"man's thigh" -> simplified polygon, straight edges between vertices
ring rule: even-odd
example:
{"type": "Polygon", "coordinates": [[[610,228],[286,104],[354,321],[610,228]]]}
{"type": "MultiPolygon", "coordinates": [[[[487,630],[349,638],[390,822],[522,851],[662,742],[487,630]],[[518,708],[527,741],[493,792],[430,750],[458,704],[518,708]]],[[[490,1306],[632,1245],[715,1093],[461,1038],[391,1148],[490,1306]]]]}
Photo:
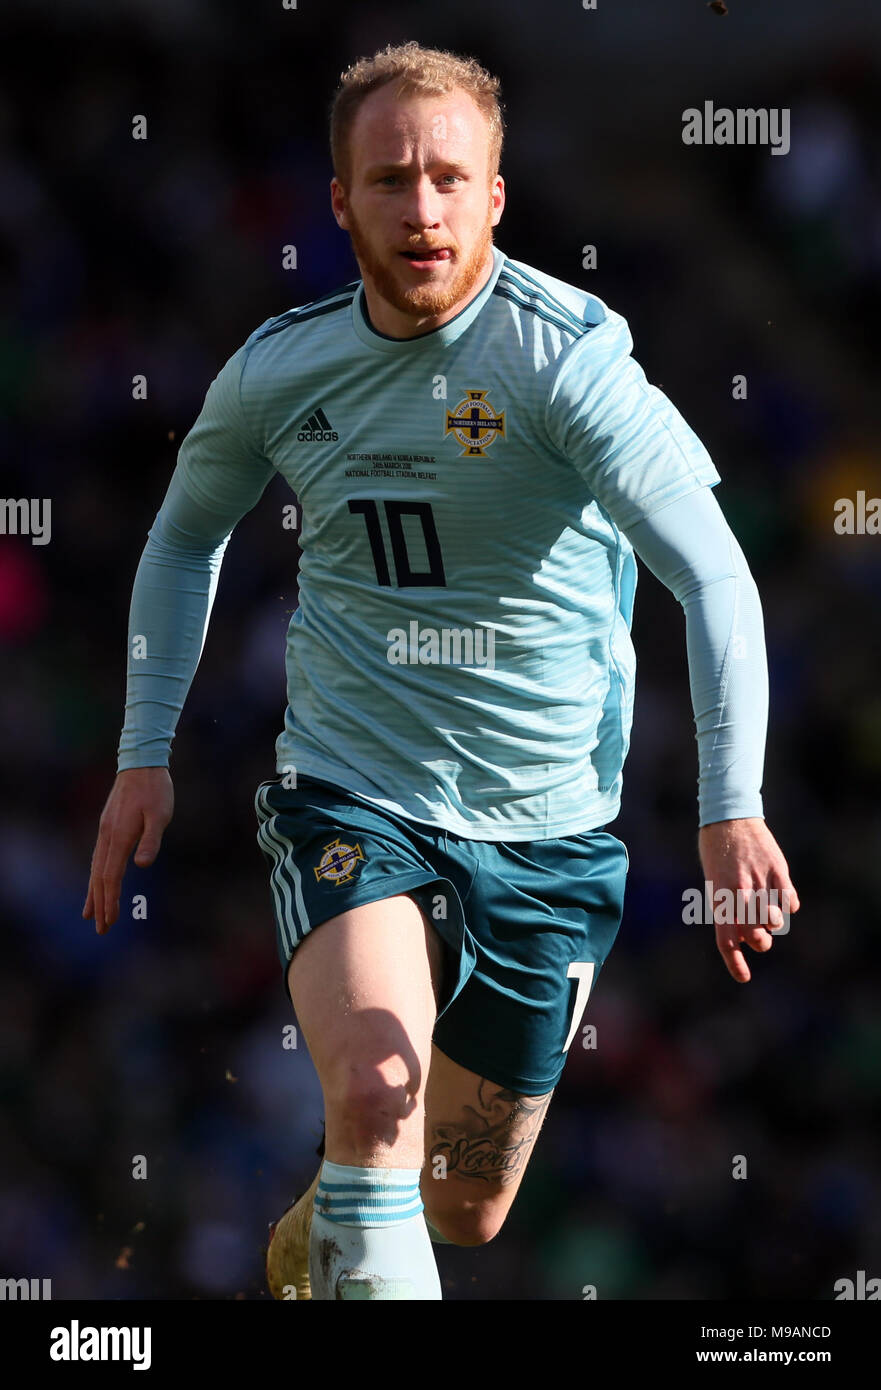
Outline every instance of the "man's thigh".
{"type": "Polygon", "coordinates": [[[535,1096],[519,1094],[459,1065],[433,1045],[426,1095],[425,1142],[426,1157],[421,1190],[428,1220],[453,1244],[482,1244],[499,1232],[517,1193],[553,1093],[535,1096]]]}
{"type": "Polygon", "coordinates": [[[326,1154],[333,1162],[369,1162],[384,1150],[411,1150],[415,1167],[421,1162],[423,1106],[442,963],[442,943],[410,897],[398,896],[356,907],[316,926],[293,953],[288,969],[288,986],[299,1024],[323,1088],[326,1106],[326,1154]]]}

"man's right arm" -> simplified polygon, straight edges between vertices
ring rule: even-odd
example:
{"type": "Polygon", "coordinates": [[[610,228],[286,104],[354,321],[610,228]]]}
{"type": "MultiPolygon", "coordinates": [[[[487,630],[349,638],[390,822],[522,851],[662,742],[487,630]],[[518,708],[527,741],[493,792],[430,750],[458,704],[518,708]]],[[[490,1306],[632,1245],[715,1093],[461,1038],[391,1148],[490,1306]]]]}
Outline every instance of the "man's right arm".
{"type": "Polygon", "coordinates": [[[142,867],[152,864],[173,811],[173,790],[167,766],[175,728],[202,652],[224,553],[231,533],[240,518],[255,505],[274,471],[247,427],[241,400],[241,377],[247,349],[242,349],[227,363],[209,389],[201,414],[181,446],[177,467],[139,563],[132,594],[129,622],[126,715],[119,749],[118,774],[101,817],[83,916],[95,918],[97,931],[103,934],[118,917],[121,883],[128,859],[137,844],[135,862],[142,867]]]}
{"type": "Polygon", "coordinates": [[[224,555],[236,517],[220,518],[191,499],[182,482],[180,463],[172,477],[163,505],[152,526],[135,576],[129,615],[125,721],[119,743],[118,771],[168,765],[173,735],[203,649],[224,555]]]}

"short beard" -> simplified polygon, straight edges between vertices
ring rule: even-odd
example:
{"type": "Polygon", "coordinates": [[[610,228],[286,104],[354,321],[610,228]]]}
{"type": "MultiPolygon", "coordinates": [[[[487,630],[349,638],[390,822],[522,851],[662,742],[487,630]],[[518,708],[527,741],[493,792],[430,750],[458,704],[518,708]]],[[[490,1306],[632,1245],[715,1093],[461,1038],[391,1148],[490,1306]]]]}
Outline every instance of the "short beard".
{"type": "Polygon", "coordinates": [[[369,276],[380,296],[399,312],[416,319],[435,317],[445,313],[460,301],[466,299],[483,272],[488,255],[493,243],[491,216],[488,212],[487,220],[467,260],[459,266],[450,283],[444,288],[416,285],[409,289],[404,289],[396,279],[391,269],[374,254],[350,206],[349,213],[349,233],[354,253],[364,276],[369,276]]]}

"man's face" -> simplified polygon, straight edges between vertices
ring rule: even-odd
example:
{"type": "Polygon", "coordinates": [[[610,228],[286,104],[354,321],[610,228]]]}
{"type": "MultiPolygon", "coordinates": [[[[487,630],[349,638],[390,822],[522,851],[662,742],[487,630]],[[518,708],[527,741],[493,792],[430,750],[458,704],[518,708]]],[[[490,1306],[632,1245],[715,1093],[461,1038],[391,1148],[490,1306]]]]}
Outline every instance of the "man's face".
{"type": "Polygon", "coordinates": [[[504,204],[504,184],[498,175],[490,179],[488,126],[485,118],[468,94],[459,90],[445,95],[396,98],[392,83],[367,96],[357,113],[350,136],[350,185],[345,190],[336,178],[331,184],[334,213],[340,226],[349,232],[365,283],[369,310],[376,327],[395,336],[412,336],[452,317],[473,295],[491,268],[492,227],[498,223],[504,204]]]}

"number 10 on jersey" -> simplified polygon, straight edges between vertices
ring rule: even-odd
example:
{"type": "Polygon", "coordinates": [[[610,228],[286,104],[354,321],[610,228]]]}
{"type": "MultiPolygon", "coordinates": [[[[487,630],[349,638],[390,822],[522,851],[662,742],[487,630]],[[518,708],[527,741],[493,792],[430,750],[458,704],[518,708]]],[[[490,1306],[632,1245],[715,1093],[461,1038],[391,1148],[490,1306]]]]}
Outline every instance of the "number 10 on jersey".
{"type": "MultiPolygon", "coordinates": [[[[385,500],[383,504],[391,551],[396,587],[446,587],[446,581],[440,544],[431,504],[424,502],[385,500]],[[414,570],[410,562],[402,517],[415,516],[421,524],[428,565],[428,570],[414,570]]],[[[389,563],[380,520],[378,502],[368,499],[352,499],[347,502],[350,513],[364,517],[378,585],[392,587],[389,563]]]]}

